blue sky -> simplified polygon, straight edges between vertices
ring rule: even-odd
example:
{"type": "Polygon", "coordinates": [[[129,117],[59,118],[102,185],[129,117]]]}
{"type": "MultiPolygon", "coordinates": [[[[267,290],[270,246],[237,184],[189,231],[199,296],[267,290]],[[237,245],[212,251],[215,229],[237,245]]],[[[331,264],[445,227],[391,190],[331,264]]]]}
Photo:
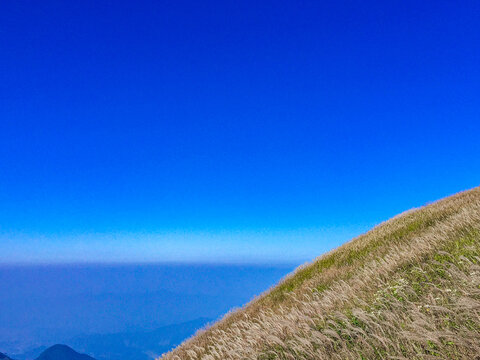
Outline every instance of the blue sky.
{"type": "Polygon", "coordinates": [[[20,1],[2,2],[0,10],[0,262],[169,261],[212,262],[296,262],[308,260],[404,210],[480,184],[480,3],[476,1],[146,1],[49,1],[20,1]]]}

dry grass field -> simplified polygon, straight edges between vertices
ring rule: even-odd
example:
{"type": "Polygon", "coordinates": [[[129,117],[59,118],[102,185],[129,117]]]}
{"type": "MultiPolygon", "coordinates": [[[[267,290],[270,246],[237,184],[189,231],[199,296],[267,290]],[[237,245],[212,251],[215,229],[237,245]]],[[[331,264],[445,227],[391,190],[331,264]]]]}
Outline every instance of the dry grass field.
{"type": "Polygon", "coordinates": [[[276,286],[241,309],[226,315],[222,320],[197,334],[160,359],[169,360],[256,359],[260,360],[287,359],[470,359],[480,358],[480,187],[444,199],[418,209],[410,210],[383,223],[361,236],[301,267],[276,286]]]}

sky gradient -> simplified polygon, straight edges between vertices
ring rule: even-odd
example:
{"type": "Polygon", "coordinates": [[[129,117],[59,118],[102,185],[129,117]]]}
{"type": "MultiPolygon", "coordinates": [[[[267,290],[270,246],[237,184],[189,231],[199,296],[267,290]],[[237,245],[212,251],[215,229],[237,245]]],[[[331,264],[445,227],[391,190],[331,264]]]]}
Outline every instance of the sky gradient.
{"type": "Polygon", "coordinates": [[[480,184],[480,3],[476,1],[150,1],[80,1],[18,1],[0,3],[0,263],[31,262],[140,262],[144,261],[205,262],[301,262],[312,258],[400,212],[480,184]]]}

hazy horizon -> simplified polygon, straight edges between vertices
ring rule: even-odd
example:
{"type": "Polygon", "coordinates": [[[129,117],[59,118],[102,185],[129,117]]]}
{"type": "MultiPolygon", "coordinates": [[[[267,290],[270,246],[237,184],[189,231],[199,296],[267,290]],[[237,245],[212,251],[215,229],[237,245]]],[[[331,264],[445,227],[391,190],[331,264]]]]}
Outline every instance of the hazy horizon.
{"type": "Polygon", "coordinates": [[[83,234],[55,236],[38,236],[0,233],[0,264],[63,264],[104,263],[108,264],[127,263],[234,264],[278,264],[306,262],[366,231],[366,226],[356,226],[348,228],[328,229],[303,229],[292,231],[245,231],[209,233],[205,232],[180,232],[161,234],[131,234],[127,233],[83,234]],[[278,242],[286,244],[296,244],[287,255],[283,248],[278,246],[278,242]],[[34,243],[38,244],[35,253],[30,252],[34,243]]]}

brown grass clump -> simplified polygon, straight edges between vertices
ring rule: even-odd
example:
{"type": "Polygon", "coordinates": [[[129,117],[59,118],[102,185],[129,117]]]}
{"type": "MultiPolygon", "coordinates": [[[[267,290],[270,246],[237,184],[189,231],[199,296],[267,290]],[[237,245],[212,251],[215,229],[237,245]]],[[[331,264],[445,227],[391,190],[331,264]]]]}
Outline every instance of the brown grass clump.
{"type": "Polygon", "coordinates": [[[475,188],[421,208],[406,212],[376,227],[365,234],[301,267],[275,287],[238,311],[230,313],[210,328],[200,332],[177,348],[163,356],[163,360],[255,359],[259,360],[322,359],[455,359],[474,358],[480,354],[480,188],[475,188]]]}

